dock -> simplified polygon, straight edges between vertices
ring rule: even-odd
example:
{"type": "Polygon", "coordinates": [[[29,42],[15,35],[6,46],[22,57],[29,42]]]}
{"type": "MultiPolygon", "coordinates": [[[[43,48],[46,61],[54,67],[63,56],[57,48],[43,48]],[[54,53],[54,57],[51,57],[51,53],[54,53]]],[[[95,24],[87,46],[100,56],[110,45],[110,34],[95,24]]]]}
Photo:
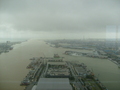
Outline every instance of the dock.
{"type": "Polygon", "coordinates": [[[87,66],[83,63],[78,63],[71,61],[64,61],[63,58],[62,58],[55,54],[57,56],[55,57],[40,57],[30,59],[32,60],[30,64],[27,67],[27,69],[30,69],[29,73],[27,75],[23,80],[20,85],[22,86],[26,86],[25,89],[26,90],[57,90],[55,89],[60,90],[108,90],[100,81],[94,74],[91,70],[87,69],[87,66]],[[48,83],[48,82],[52,82],[53,83],[48,83]]]}

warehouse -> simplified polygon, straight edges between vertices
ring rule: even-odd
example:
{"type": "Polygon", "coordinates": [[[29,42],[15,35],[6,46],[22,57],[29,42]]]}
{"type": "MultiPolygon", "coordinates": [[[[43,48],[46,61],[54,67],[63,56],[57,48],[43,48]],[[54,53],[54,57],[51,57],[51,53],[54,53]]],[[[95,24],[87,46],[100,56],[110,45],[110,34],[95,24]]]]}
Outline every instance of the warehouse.
{"type": "Polygon", "coordinates": [[[72,88],[69,82],[69,79],[67,78],[40,78],[37,85],[36,90],[72,90],[72,88]]]}

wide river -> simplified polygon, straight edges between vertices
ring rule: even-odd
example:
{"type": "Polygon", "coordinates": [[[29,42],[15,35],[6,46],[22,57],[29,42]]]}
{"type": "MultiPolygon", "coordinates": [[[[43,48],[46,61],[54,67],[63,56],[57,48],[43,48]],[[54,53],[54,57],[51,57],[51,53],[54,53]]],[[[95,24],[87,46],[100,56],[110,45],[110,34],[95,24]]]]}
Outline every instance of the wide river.
{"type": "MultiPolygon", "coordinates": [[[[26,67],[30,62],[30,60],[29,59],[33,57],[39,57],[44,56],[42,57],[48,56],[49,57],[53,57],[54,54],[58,54],[63,57],[65,57],[65,60],[70,60],[77,61],[83,63],[85,63],[88,67],[89,69],[93,70],[93,71],[95,74],[106,87],[110,90],[120,90],[120,70],[115,64],[110,61],[106,59],[99,59],[86,57],[80,56],[79,57],[73,56],[68,56],[63,54],[66,50],[70,50],[69,49],[59,48],[55,48],[51,47],[44,42],[45,41],[39,40],[29,40],[29,41],[14,45],[14,49],[7,53],[2,53],[0,56],[0,90],[24,90],[24,87],[20,86],[20,83],[29,71],[26,67]]],[[[79,51],[84,52],[89,52],[84,50],[79,50],[79,51]]]]}

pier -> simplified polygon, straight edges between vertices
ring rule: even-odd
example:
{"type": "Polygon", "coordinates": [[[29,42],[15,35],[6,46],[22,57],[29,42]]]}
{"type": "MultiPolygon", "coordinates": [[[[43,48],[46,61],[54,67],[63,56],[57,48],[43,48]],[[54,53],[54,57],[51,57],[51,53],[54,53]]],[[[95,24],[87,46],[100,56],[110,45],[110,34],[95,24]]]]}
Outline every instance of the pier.
{"type": "MultiPolygon", "coordinates": [[[[64,61],[62,57],[61,59],[58,55],[56,59],[56,57],[39,57],[32,59],[31,63],[27,66],[27,69],[31,69],[30,71],[21,83],[20,85],[22,86],[26,86],[25,90],[32,90],[32,88],[36,88],[33,90],[37,90],[39,89],[44,90],[44,88],[48,88],[48,87],[41,86],[41,80],[45,80],[44,82],[45,84],[49,86],[50,85],[46,82],[45,81],[54,81],[63,79],[67,80],[68,86],[69,90],[108,90],[99,80],[94,74],[91,70],[88,70],[86,65],[83,63],[78,63],[70,61],[64,61]]],[[[61,84],[58,84],[58,86],[59,89],[60,88],[59,85],[61,84]]],[[[57,87],[52,87],[54,88],[53,89],[57,88],[57,87]]],[[[51,87],[49,87],[49,88],[53,88],[51,87]]],[[[64,88],[62,89],[64,90],[64,88]]]]}

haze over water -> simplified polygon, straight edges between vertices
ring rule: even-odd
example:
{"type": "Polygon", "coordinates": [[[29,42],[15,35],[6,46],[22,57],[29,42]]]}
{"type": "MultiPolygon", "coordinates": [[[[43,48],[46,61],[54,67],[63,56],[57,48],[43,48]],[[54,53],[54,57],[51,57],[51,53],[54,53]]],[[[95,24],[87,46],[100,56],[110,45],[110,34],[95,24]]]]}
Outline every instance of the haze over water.
{"type": "MultiPolygon", "coordinates": [[[[11,51],[7,53],[2,53],[0,56],[0,90],[24,90],[24,87],[20,86],[20,83],[27,74],[29,70],[25,67],[31,62],[30,58],[35,57],[53,57],[53,55],[57,53],[58,54],[63,57],[65,57],[65,60],[68,60],[77,61],[81,63],[85,63],[88,67],[88,69],[92,69],[95,74],[106,87],[110,90],[120,90],[120,70],[115,64],[110,61],[106,59],[101,59],[91,58],[80,56],[79,57],[69,56],[63,54],[66,50],[70,50],[71,49],[58,48],[54,48],[47,45],[44,41],[40,40],[29,40],[29,41],[21,43],[21,44],[14,45],[14,49],[11,51]]],[[[86,50],[79,50],[82,51],[86,52],[86,50]]]]}

